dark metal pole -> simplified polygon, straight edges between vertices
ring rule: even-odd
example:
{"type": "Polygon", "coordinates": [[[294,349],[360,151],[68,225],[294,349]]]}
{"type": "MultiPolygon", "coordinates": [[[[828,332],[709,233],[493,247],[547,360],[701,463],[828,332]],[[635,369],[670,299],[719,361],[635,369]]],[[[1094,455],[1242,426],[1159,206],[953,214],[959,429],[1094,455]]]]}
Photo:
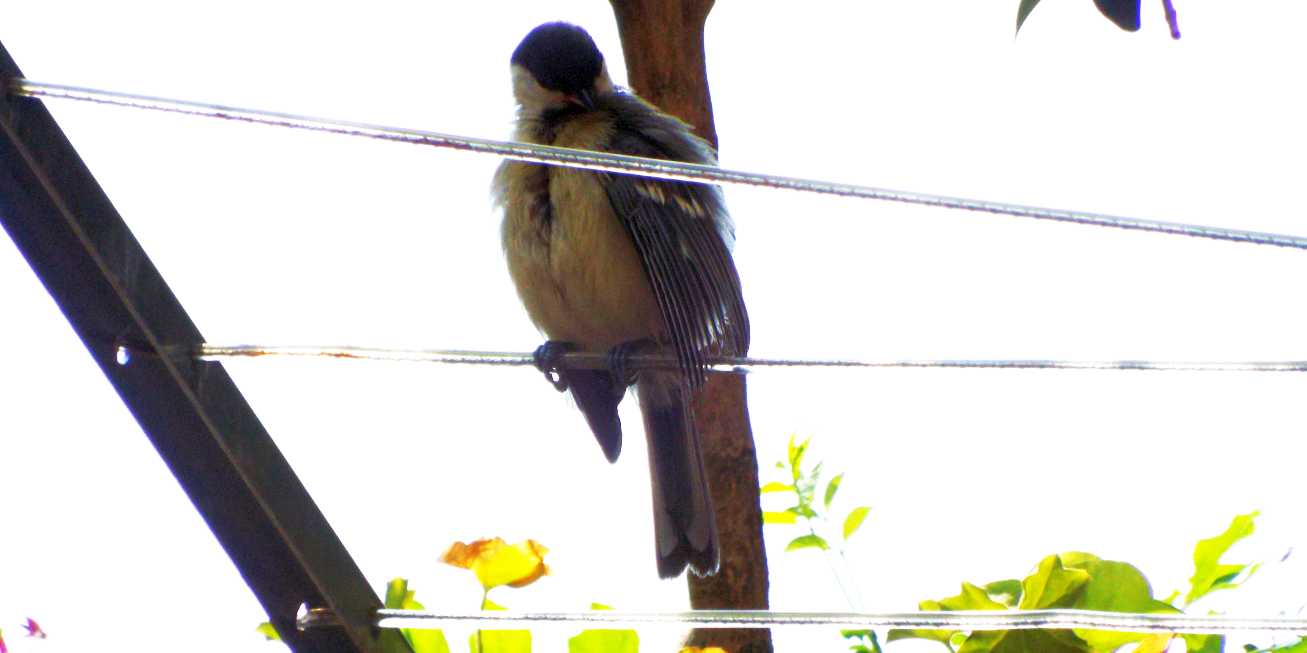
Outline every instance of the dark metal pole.
{"type": "Polygon", "coordinates": [[[151,352],[189,351],[204,339],[58,126],[39,101],[8,96],[9,80],[22,75],[0,44],[0,221],[249,584],[284,640],[297,652],[354,651],[408,651],[407,644],[396,630],[379,631],[372,626],[372,612],[382,604],[224,369],[218,364],[168,358],[151,352]],[[298,632],[295,626],[296,612],[302,604],[330,609],[341,618],[342,628],[298,632]],[[135,353],[124,365],[117,360],[120,345],[135,353]]]}

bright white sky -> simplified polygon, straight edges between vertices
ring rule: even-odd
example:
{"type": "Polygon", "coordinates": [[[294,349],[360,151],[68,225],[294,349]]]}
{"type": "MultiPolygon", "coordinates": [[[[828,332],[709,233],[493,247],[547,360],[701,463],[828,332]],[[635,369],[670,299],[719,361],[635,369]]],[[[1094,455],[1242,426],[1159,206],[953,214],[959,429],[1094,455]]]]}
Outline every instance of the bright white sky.
{"type": "MultiPolygon", "coordinates": [[[[1157,1],[1146,2],[1142,33],[1119,33],[1084,0],[1046,0],[1014,40],[1016,0],[828,3],[720,2],[709,23],[708,58],[724,166],[970,197],[1307,235],[1301,200],[1307,133],[1301,75],[1307,7],[1302,2],[1220,3],[1177,0],[1185,40],[1169,40],[1157,1]]],[[[1240,555],[1271,562],[1307,536],[1301,487],[1302,375],[884,370],[877,372],[759,372],[749,379],[752,419],[766,478],[790,433],[817,437],[812,456],[848,473],[837,508],[874,506],[850,553],[868,610],[911,610],[919,599],[956,594],[958,581],[1022,577],[1042,555],[1077,548],[1139,565],[1162,596],[1186,582],[1194,540],[1220,532],[1234,514],[1260,508],[1259,533],[1240,555]]],[[[332,344],[529,351],[539,343],[505,275],[487,188],[496,160],[477,155],[66,103],[50,108],[208,339],[216,343],[332,344]]],[[[754,354],[767,357],[1307,359],[1300,281],[1307,277],[1307,253],[733,187],[726,192],[738,226],[737,257],[755,330],[754,354]]],[[[514,608],[584,609],[592,599],[630,610],[685,607],[683,582],[657,582],[652,559],[647,472],[637,414],[624,412],[629,442],[618,465],[607,466],[575,409],[531,371],[413,365],[261,361],[228,368],[372,582],[408,575],[428,606],[474,607],[473,579],[435,560],[454,539],[532,537],[551,547],[554,575],[526,590],[496,590],[497,600],[514,608]]],[[[264,618],[257,603],[16,251],[0,238],[0,295],[3,299],[0,442],[0,624],[14,653],[130,647],[141,651],[272,651],[251,629],[264,618]],[[19,637],[24,616],[40,620],[52,638],[40,643],[19,637]]],[[[607,2],[355,3],[214,3],[49,1],[4,3],[0,40],[32,79],[506,139],[512,115],[506,60],[534,24],[559,17],[586,25],[624,78],[607,2]]],[[[772,607],[789,610],[846,609],[825,565],[815,553],[783,554],[790,532],[772,535],[772,607]]],[[[1305,572],[1292,557],[1213,606],[1264,615],[1299,610],[1305,572]]],[[[836,637],[805,635],[841,651],[836,637]]]]}

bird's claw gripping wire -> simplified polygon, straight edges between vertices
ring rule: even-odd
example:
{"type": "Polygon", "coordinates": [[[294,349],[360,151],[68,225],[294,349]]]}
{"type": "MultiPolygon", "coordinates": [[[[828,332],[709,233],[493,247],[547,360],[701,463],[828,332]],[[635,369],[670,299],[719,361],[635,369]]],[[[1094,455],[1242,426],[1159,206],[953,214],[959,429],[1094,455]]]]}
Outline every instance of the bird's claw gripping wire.
{"type": "Polygon", "coordinates": [[[564,370],[558,365],[563,355],[576,349],[576,345],[565,341],[548,340],[537,348],[533,354],[535,367],[542,372],[547,380],[560,392],[565,392],[569,387],[564,370]]]}
{"type": "Polygon", "coordinates": [[[606,361],[609,372],[623,387],[632,385],[636,380],[636,371],[630,369],[630,357],[634,354],[653,353],[657,348],[657,343],[651,339],[645,338],[621,343],[610,349],[606,356],[606,361]]]}

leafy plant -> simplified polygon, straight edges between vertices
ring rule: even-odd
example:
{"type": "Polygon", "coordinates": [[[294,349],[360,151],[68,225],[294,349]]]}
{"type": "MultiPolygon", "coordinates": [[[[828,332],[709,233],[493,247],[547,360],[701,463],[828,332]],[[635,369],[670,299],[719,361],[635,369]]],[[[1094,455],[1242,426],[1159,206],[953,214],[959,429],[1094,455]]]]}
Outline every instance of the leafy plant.
{"type": "Polygon", "coordinates": [[[841,630],[842,637],[851,642],[849,648],[854,653],[882,653],[882,649],[877,635],[874,630],[867,629],[863,630],[841,630]]]}
{"type": "MultiPolygon", "coordinates": [[[[1211,592],[1237,587],[1258,569],[1259,565],[1228,563],[1221,560],[1233,544],[1252,534],[1256,512],[1235,517],[1224,533],[1198,542],[1194,550],[1194,572],[1182,603],[1176,603],[1182,592],[1178,590],[1165,600],[1156,599],[1146,578],[1136,567],[1124,562],[1105,560],[1088,553],[1074,552],[1047,556],[1023,580],[1008,579],[980,585],[963,582],[960,594],[942,599],[921,601],[919,608],[924,611],[1076,609],[1133,613],[1179,613],[1211,592]]],[[[913,638],[935,641],[958,653],[1012,653],[1039,652],[1072,653],[1110,652],[1132,643],[1136,653],[1162,653],[1178,637],[1182,638],[1189,653],[1216,653],[1224,650],[1224,637],[1217,635],[1186,635],[1131,633],[1079,629],[1069,630],[1021,630],[972,632],[916,629],[890,631],[888,642],[913,638]]],[[[1306,644],[1302,640],[1287,647],[1264,650],[1286,653],[1306,644]]]]}
{"type": "MultiPolygon", "coordinates": [[[[584,631],[568,640],[568,653],[638,653],[639,639],[635,630],[599,629],[584,631]]],[[[597,603],[592,603],[591,610],[610,610],[611,607],[597,603]]]]}
{"type": "MultiPolygon", "coordinates": [[[[786,473],[787,480],[767,482],[760,490],[763,495],[782,494],[792,498],[794,504],[780,511],[763,511],[764,524],[776,526],[797,526],[807,531],[791,539],[786,548],[786,552],[812,548],[818,549],[828,555],[835,554],[846,569],[848,565],[844,544],[860,529],[870,512],[870,507],[862,505],[851,508],[840,523],[838,539],[831,534],[835,531],[829,511],[844,479],[843,472],[832,477],[826,483],[818,504],[817,491],[821,486],[822,463],[817,463],[808,471],[804,470],[803,463],[812,438],[797,443],[792,435],[788,442],[786,459],[776,463],[776,468],[786,473]]],[[[831,563],[831,571],[851,608],[858,609],[856,592],[831,563]]]]}
{"type": "MultiPolygon", "coordinates": [[[[402,635],[414,653],[449,653],[450,649],[442,631],[425,629],[405,629],[400,629],[402,635]]],[[[384,605],[388,609],[421,610],[425,607],[415,599],[415,591],[409,589],[407,580],[403,578],[395,578],[388,583],[384,605]]]]}
{"type": "MultiPolygon", "coordinates": [[[[481,610],[506,610],[504,606],[488,598],[491,590],[504,586],[519,588],[527,587],[550,572],[543,559],[549,550],[532,539],[510,544],[499,538],[455,543],[441,556],[441,562],[472,571],[482,588],[481,610]]],[[[639,638],[634,630],[608,629],[585,630],[568,640],[568,653],[637,653],[639,638]]],[[[532,649],[532,634],[528,629],[508,630],[479,630],[469,637],[469,650],[473,653],[529,653],[532,649]]],[[[414,653],[450,653],[451,649],[442,631],[426,629],[400,629],[414,653]]],[[[386,608],[418,610],[425,609],[403,578],[396,578],[387,585],[386,608]]],[[[597,610],[612,609],[595,602],[590,608],[597,610]]]]}
{"type": "MultiPolygon", "coordinates": [[[[767,482],[760,490],[763,496],[772,495],[787,496],[794,504],[779,511],[763,511],[763,524],[782,527],[793,526],[807,530],[791,539],[786,548],[787,552],[818,548],[825,557],[833,577],[851,609],[861,609],[860,600],[851,572],[844,545],[857,533],[870,513],[870,506],[855,506],[847,512],[837,528],[830,509],[846,476],[841,472],[827,480],[818,503],[817,492],[821,487],[822,463],[817,463],[805,472],[804,461],[811,442],[810,437],[797,444],[793,434],[788,441],[786,459],[774,465],[785,474],[787,480],[767,482]],[[845,573],[838,570],[831,556],[836,557],[845,573]],[[833,535],[838,529],[839,537],[833,535]]],[[[856,653],[881,653],[882,649],[876,634],[873,630],[842,630],[841,634],[850,644],[850,650],[856,653]]]]}
{"type": "MultiPolygon", "coordinates": [[[[482,588],[481,610],[506,610],[504,606],[488,598],[491,590],[504,586],[519,588],[529,586],[550,572],[543,558],[549,550],[532,539],[510,545],[499,537],[465,543],[457,541],[442,554],[441,562],[472,571],[482,588]]],[[[609,629],[584,630],[568,640],[568,653],[638,653],[639,638],[635,630],[609,629]]],[[[531,653],[533,637],[528,629],[512,630],[479,630],[469,637],[469,650],[473,653],[531,653]]],[[[401,628],[400,632],[413,653],[450,653],[451,649],[442,630],[401,628]]],[[[388,583],[384,605],[387,609],[423,610],[424,606],[416,600],[415,593],[404,578],[396,578],[388,583]]],[[[280,639],[274,627],[265,621],[256,630],[270,640],[280,639]]],[[[388,643],[383,637],[381,650],[394,653],[398,640],[388,643]]],[[[596,610],[607,610],[612,608],[596,603],[590,606],[596,610]]]]}
{"type": "Polygon", "coordinates": [[[1234,588],[1241,584],[1260,568],[1260,564],[1234,564],[1222,563],[1221,559],[1233,544],[1251,535],[1254,530],[1254,519],[1260,514],[1255,511],[1249,514],[1236,516],[1224,532],[1219,535],[1198,541],[1193,555],[1195,570],[1190,580],[1190,587],[1185,596],[1184,604],[1190,604],[1208,594],[1215,591],[1234,588]]]}

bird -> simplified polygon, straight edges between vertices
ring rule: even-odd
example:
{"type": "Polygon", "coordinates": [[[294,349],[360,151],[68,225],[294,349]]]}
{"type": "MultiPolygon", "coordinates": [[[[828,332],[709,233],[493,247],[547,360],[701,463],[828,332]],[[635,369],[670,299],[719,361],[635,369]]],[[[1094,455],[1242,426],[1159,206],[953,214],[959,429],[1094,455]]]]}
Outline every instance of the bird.
{"type": "MultiPolygon", "coordinates": [[[[617,407],[632,384],[639,403],[649,455],[657,572],[661,578],[677,578],[687,567],[698,576],[714,575],[719,567],[719,540],[700,439],[694,423],[692,401],[705,383],[708,357],[747,355],[750,326],[732,251],[736,235],[721,192],[717,186],[507,160],[498,167],[493,184],[495,202],[503,211],[501,237],[510,276],[531,321],[549,339],[534,352],[536,365],[559,391],[569,390],[609,462],[617,461],[623,438],[617,407]],[[568,351],[603,353],[609,362],[605,369],[565,369],[560,357],[568,351]],[[630,370],[630,356],[649,353],[667,355],[677,365],[630,370]]],[[[716,151],[686,124],[611,81],[602,53],[584,28],[565,22],[549,22],[532,29],[511,54],[510,71],[517,112],[513,137],[523,142],[702,164],[716,165],[716,151]]]]}

